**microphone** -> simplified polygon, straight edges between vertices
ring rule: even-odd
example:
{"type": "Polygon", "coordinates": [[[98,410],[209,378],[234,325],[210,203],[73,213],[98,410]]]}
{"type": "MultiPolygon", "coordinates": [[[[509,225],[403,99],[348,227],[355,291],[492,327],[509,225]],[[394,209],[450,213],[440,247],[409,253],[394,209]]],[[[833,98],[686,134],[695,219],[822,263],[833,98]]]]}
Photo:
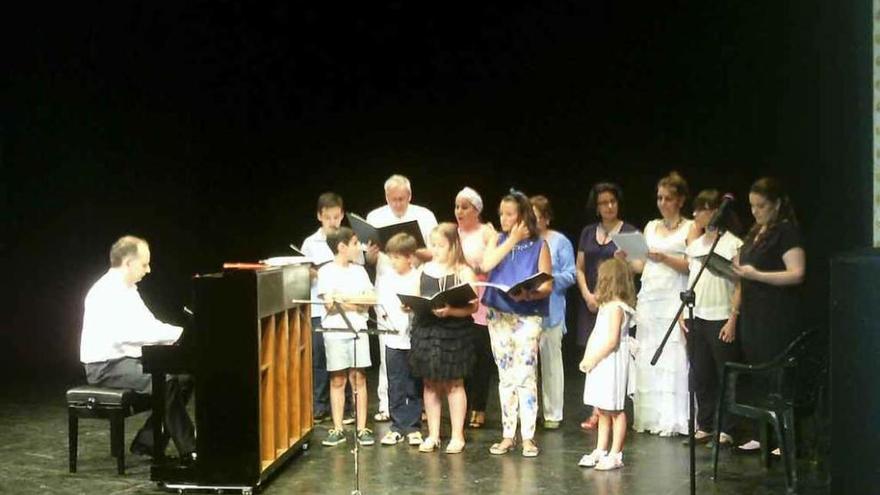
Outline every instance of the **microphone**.
{"type": "Polygon", "coordinates": [[[719,224],[722,224],[725,212],[731,203],[735,201],[735,196],[731,193],[725,193],[723,196],[722,202],[708,224],[707,229],[715,228],[719,228],[719,224]]]}

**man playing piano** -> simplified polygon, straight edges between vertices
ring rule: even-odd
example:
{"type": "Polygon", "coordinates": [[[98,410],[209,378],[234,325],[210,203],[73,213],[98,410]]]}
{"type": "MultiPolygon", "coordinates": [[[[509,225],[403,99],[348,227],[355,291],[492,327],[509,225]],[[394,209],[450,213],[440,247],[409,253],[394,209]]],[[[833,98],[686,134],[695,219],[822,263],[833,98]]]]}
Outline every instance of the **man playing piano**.
{"type": "MultiPolygon", "coordinates": [[[[114,243],[110,251],[110,268],[90,289],[85,299],[80,358],[84,366],[88,383],[97,386],[131,389],[139,393],[149,394],[152,388],[151,375],[143,373],[141,362],[141,346],[152,344],[172,344],[181,336],[182,328],[158,321],[146,306],[138,292],[136,284],[150,271],[150,251],[146,241],[133,236],[123,236],[114,243]]],[[[195,456],[194,426],[186,411],[186,404],[192,392],[191,381],[184,377],[168,375],[166,384],[164,421],[166,428],[174,442],[182,462],[190,462],[195,456]]],[[[153,434],[154,422],[152,414],[137,434],[130,448],[132,454],[151,455],[153,451],[153,434]]],[[[163,452],[166,445],[159,445],[163,452]]]]}

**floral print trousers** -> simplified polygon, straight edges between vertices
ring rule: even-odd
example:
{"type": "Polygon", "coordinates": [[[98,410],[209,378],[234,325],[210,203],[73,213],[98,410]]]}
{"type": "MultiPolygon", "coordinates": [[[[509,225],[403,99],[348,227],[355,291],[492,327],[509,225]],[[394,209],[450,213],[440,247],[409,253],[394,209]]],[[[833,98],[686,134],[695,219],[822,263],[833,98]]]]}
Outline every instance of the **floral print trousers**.
{"type": "Polygon", "coordinates": [[[538,316],[526,316],[498,311],[490,308],[488,315],[488,325],[492,350],[499,374],[499,395],[502,414],[503,438],[515,438],[517,424],[519,420],[522,440],[529,440],[533,438],[535,430],[538,406],[537,389],[537,368],[539,348],[539,340],[542,329],[542,318],[538,316]]]}

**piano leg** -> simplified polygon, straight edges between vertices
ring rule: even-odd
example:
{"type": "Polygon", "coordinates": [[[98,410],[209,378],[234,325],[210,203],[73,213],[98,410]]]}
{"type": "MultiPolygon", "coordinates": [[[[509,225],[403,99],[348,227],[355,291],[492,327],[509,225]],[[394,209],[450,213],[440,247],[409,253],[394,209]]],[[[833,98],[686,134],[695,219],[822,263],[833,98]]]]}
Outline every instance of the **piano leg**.
{"type": "Polygon", "coordinates": [[[164,373],[152,373],[152,414],[154,419],[153,436],[153,465],[159,465],[164,464],[164,449],[166,444],[163,440],[164,434],[164,429],[165,389],[166,386],[164,373]]]}

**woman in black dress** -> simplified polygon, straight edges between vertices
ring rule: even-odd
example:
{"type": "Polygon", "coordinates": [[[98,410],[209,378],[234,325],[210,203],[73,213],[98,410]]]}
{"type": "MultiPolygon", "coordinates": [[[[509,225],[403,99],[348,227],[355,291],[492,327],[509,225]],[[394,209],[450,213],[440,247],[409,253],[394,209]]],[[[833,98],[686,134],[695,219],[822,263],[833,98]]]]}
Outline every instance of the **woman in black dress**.
{"type": "MultiPolygon", "coordinates": [[[[738,258],[734,264],[734,270],[740,278],[740,289],[734,296],[734,308],[739,307],[739,337],[744,360],[751,364],[765,362],[777,356],[802,330],[799,315],[800,286],[804,280],[805,270],[805,255],[791,201],[779,182],[772,178],[761,178],[750,187],[749,200],[755,223],[747,235],[738,258]]],[[[739,446],[741,450],[752,451],[760,448],[760,443],[752,439],[739,446]]],[[[752,383],[752,393],[760,393],[760,383],[752,383]]]]}

